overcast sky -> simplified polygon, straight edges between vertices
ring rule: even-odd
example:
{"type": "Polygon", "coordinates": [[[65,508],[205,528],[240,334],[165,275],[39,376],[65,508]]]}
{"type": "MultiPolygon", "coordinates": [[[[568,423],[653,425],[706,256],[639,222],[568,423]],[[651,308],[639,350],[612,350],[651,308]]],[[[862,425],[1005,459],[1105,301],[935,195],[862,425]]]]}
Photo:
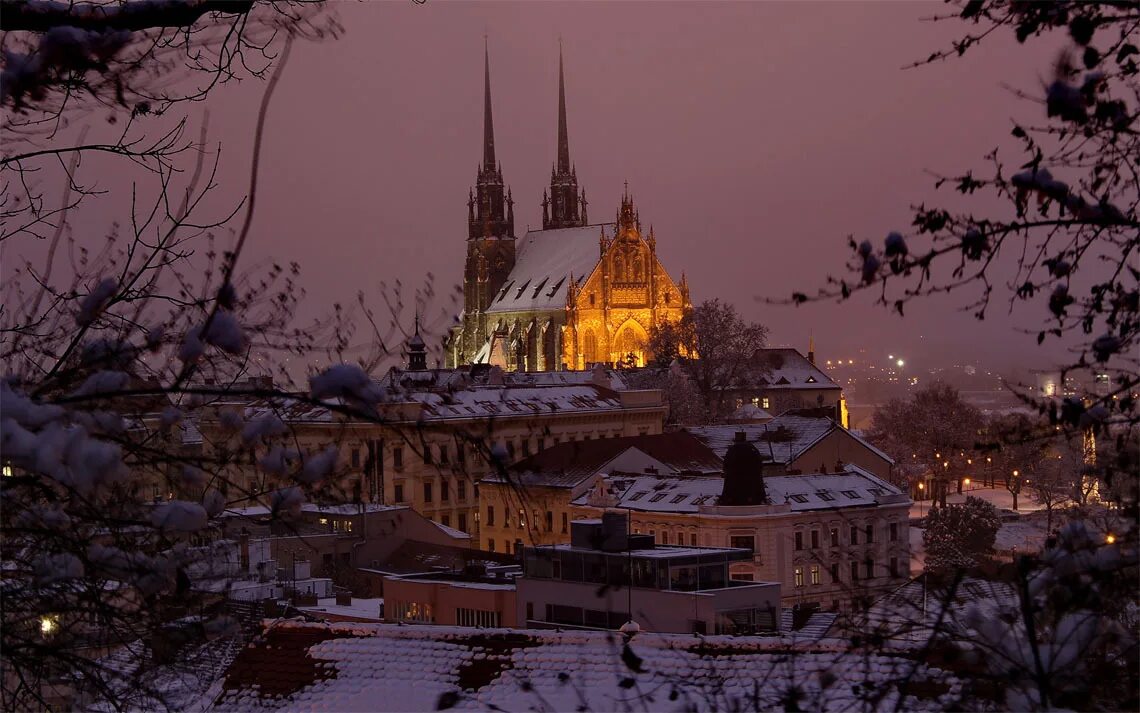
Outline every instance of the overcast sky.
{"type": "MultiPolygon", "coordinates": [[[[594,221],[611,220],[627,180],[644,223],[655,225],[660,257],[675,278],[686,272],[694,301],[717,297],[734,302],[746,316],[769,325],[772,343],[805,349],[811,332],[821,356],[845,356],[858,347],[925,360],[972,355],[999,367],[1034,343],[1012,327],[1037,327],[1045,307],[1022,310],[1009,319],[1002,303],[982,325],[955,309],[967,296],[913,307],[903,320],[863,299],[843,306],[771,307],[755,299],[814,289],[844,265],[848,233],[880,241],[888,231],[909,229],[909,205],[936,198],[928,170],[951,172],[982,166],[984,153],[1008,140],[1011,118],[1039,115],[1041,109],[1012,97],[1002,83],[1036,91],[1053,60],[1052,50],[1040,42],[1022,48],[1005,35],[959,60],[907,71],[902,66],[948,44],[964,25],[919,21],[944,7],[939,3],[452,3],[433,1],[422,7],[408,2],[336,3],[346,34],[339,41],[297,46],[275,98],[267,132],[263,181],[249,255],[300,262],[312,311],[399,276],[414,282],[430,271],[445,285],[460,282],[465,249],[467,198],[481,154],[483,43],[489,37],[497,152],[515,199],[517,233],[541,223],[540,201],[555,153],[558,44],[565,52],[570,151],[594,221]]],[[[223,190],[240,195],[261,83],[247,80],[210,98],[212,138],[224,145],[223,190]]]]}

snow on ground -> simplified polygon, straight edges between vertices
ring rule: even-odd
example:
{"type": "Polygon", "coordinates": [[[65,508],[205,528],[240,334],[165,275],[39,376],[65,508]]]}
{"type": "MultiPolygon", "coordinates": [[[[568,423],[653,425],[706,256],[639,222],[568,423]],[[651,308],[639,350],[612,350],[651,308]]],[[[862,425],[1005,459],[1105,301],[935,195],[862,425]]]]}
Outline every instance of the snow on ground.
{"type": "MultiPolygon", "coordinates": [[[[1000,510],[1004,509],[1013,510],[1013,497],[1011,493],[999,484],[996,488],[982,487],[965,490],[962,494],[952,493],[947,496],[947,504],[962,504],[968,496],[980,498],[991,503],[1000,510]]],[[[1039,510],[1043,507],[1034,501],[1030,490],[1025,490],[1019,494],[1017,512],[1024,514],[1039,510]]],[[[909,514],[912,519],[925,517],[929,511],[932,503],[929,499],[913,502],[909,514]]]]}
{"type": "MultiPolygon", "coordinates": [[[[1033,501],[1030,493],[1026,491],[1019,495],[1018,510],[1020,517],[1014,520],[1004,520],[995,540],[995,549],[998,554],[1014,554],[1039,550],[1043,547],[1047,534],[1046,530],[1047,516],[1041,506],[1033,501]]],[[[959,494],[952,493],[946,498],[949,505],[964,503],[967,496],[978,497],[991,503],[1000,510],[1012,510],[1013,500],[1011,493],[1000,485],[996,488],[975,488],[959,494]]],[[[924,571],[923,529],[913,526],[909,529],[911,552],[911,573],[916,574],[924,571]]],[[[921,519],[929,513],[931,502],[927,500],[914,503],[910,510],[911,519],[921,519]]],[[[1060,525],[1061,518],[1060,513],[1054,512],[1054,530],[1060,525]]]]}

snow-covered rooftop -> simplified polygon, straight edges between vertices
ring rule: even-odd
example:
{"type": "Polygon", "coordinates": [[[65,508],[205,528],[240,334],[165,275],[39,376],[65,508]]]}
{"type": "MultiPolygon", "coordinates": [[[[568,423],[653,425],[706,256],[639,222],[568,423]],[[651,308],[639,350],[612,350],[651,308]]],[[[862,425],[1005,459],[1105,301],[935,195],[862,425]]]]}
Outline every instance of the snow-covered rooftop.
{"type": "Polygon", "coordinates": [[[692,427],[685,429],[722,457],[733,442],[737,432],[744,432],[749,442],[753,443],[764,457],[778,463],[789,463],[799,458],[812,447],[833,432],[840,431],[889,463],[894,463],[892,458],[854,432],[843,429],[830,417],[802,415],[794,412],[787,412],[761,424],[732,424],[692,427]]]}
{"type": "Polygon", "coordinates": [[[769,348],[758,351],[757,357],[764,360],[770,371],[763,381],[763,385],[769,389],[838,389],[842,388],[830,378],[826,373],[819,369],[795,348],[769,348]]]}
{"type": "Polygon", "coordinates": [[[263,638],[243,650],[216,689],[215,711],[292,710],[323,711],[506,710],[625,710],[631,708],[693,710],[782,709],[794,688],[801,710],[941,710],[952,708],[962,689],[961,681],[948,672],[930,666],[909,652],[849,650],[849,641],[805,641],[790,634],[762,638],[651,634],[637,634],[625,650],[622,638],[612,632],[463,629],[455,627],[348,624],[319,625],[284,622],[269,629],[263,638]]]}
{"type": "MultiPolygon", "coordinates": [[[[370,503],[366,504],[351,504],[325,505],[314,503],[303,503],[301,507],[302,512],[326,515],[347,516],[397,510],[406,510],[410,506],[402,505],[386,505],[370,503]]],[[[262,505],[228,508],[222,513],[221,517],[268,517],[272,512],[270,507],[262,505]]]]}
{"type": "Polygon", "coordinates": [[[614,224],[598,224],[584,227],[552,230],[530,231],[518,243],[516,261],[503,286],[493,299],[486,313],[562,311],[566,305],[566,291],[571,275],[579,284],[588,277],[599,260],[599,236],[604,228],[612,236],[614,224]]]}
{"type": "MultiPolygon", "coordinates": [[[[844,473],[764,477],[765,488],[771,504],[788,504],[793,512],[813,510],[872,506],[889,497],[893,500],[903,494],[898,488],[854,465],[847,465],[844,473]]],[[[607,494],[618,499],[613,507],[646,512],[697,513],[701,507],[717,506],[725,482],[720,477],[664,476],[643,475],[629,476],[618,474],[604,479],[607,494]]],[[[588,506],[597,494],[591,489],[571,502],[576,505],[588,506]]]]}

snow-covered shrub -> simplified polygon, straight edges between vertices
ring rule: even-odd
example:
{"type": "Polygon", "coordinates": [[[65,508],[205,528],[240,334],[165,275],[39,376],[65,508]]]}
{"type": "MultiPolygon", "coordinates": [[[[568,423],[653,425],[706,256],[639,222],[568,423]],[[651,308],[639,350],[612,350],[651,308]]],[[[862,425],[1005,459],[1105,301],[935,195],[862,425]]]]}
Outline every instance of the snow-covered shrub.
{"type": "Polygon", "coordinates": [[[967,498],[963,504],[932,508],[927,517],[923,537],[927,569],[932,571],[969,568],[977,565],[993,552],[993,547],[1001,522],[995,507],[987,501],[972,496],[967,498]]]}

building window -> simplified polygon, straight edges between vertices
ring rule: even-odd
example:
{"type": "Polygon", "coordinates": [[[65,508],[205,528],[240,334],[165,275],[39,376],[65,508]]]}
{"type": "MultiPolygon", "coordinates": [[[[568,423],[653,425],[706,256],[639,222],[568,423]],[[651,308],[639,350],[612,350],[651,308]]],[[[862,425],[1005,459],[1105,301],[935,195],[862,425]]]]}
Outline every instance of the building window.
{"type": "Polygon", "coordinates": [[[449,502],[450,498],[450,489],[448,479],[441,480],[441,502],[449,502]]]}
{"type": "Polygon", "coordinates": [[[459,513],[458,516],[458,529],[464,532],[468,532],[467,521],[467,515],[464,513],[459,513]]]}
{"type": "Polygon", "coordinates": [[[804,574],[802,566],[798,566],[794,568],[794,585],[796,588],[800,588],[804,586],[804,574]]]}
{"type": "Polygon", "coordinates": [[[832,583],[837,583],[840,581],[839,570],[839,565],[834,563],[830,565],[830,574],[832,583]]]}
{"type": "Polygon", "coordinates": [[[494,628],[501,626],[501,616],[499,612],[493,611],[481,610],[462,608],[456,608],[456,622],[457,626],[471,627],[494,628]]]}
{"type": "Polygon", "coordinates": [[[859,577],[858,568],[858,562],[853,561],[850,563],[850,567],[851,581],[853,582],[858,581],[859,577]]]}
{"type": "Polygon", "coordinates": [[[737,548],[747,549],[751,551],[755,551],[755,536],[751,535],[738,535],[730,537],[730,547],[737,548]]]}
{"type": "Polygon", "coordinates": [[[487,544],[487,550],[490,552],[494,552],[496,551],[495,547],[495,543],[493,539],[488,539],[487,544]]]}
{"type": "Polygon", "coordinates": [[[889,573],[891,578],[895,578],[898,577],[898,560],[895,556],[889,559],[889,573]]]}
{"type": "Polygon", "coordinates": [[[669,535],[667,531],[662,531],[661,536],[661,544],[666,545],[669,543],[669,535]]]}
{"type": "Polygon", "coordinates": [[[865,567],[865,575],[867,579],[872,579],[874,576],[874,563],[872,559],[869,558],[864,561],[865,567]]]}
{"type": "Polygon", "coordinates": [[[766,410],[770,408],[770,402],[768,397],[761,397],[761,408],[766,410]]]}
{"type": "Polygon", "coordinates": [[[466,491],[466,480],[460,479],[457,483],[457,499],[461,501],[465,500],[467,496],[466,491]]]}
{"type": "Polygon", "coordinates": [[[423,446],[423,463],[426,465],[431,465],[433,462],[432,445],[425,443],[423,446]]]}
{"type": "Polygon", "coordinates": [[[353,448],[350,455],[351,465],[354,468],[360,468],[360,448],[353,448]]]}
{"type": "Polygon", "coordinates": [[[553,511],[546,511],[545,515],[546,531],[548,532],[552,532],[554,527],[553,522],[553,511]]]}
{"type": "Polygon", "coordinates": [[[393,465],[394,469],[398,470],[402,470],[403,466],[403,451],[402,447],[394,447],[392,451],[393,465]]]}
{"type": "Polygon", "coordinates": [[[463,466],[466,462],[466,449],[462,443],[458,443],[456,449],[457,463],[463,466]]]}
{"type": "Polygon", "coordinates": [[[440,452],[440,463],[444,465],[449,464],[450,460],[448,448],[446,444],[442,444],[439,446],[440,452]]]}
{"type": "Polygon", "coordinates": [[[802,531],[796,531],[794,535],[794,549],[799,551],[804,549],[804,540],[802,531]]]}
{"type": "Polygon", "coordinates": [[[561,515],[561,528],[562,534],[566,534],[568,531],[568,515],[565,511],[561,515]]]}
{"type": "Polygon", "coordinates": [[[838,547],[840,543],[839,542],[839,528],[830,528],[830,541],[832,547],[838,547]]]}
{"type": "Polygon", "coordinates": [[[449,514],[441,514],[441,524],[445,527],[450,527],[450,518],[449,514]]]}
{"type": "Polygon", "coordinates": [[[513,440],[506,441],[506,447],[508,454],[509,459],[512,463],[515,461],[516,451],[515,445],[513,440]]]}
{"type": "Polygon", "coordinates": [[[405,502],[403,484],[395,484],[394,489],[394,498],[397,503],[405,502]]]}
{"type": "Polygon", "coordinates": [[[504,553],[510,554],[511,552],[511,541],[509,540],[504,540],[504,553]]]}
{"type": "Polygon", "coordinates": [[[695,547],[697,547],[698,544],[697,539],[697,534],[695,533],[691,533],[690,538],[690,546],[695,547]]]}
{"type": "Polygon", "coordinates": [[[522,439],[521,443],[522,449],[522,453],[523,457],[528,457],[531,455],[530,438],[529,437],[522,439]]]}
{"type": "Polygon", "coordinates": [[[865,526],[865,541],[867,545],[873,543],[873,525],[869,524],[865,526]]]}
{"type": "Polygon", "coordinates": [[[423,499],[425,503],[429,503],[433,502],[432,483],[430,482],[423,482],[423,499]]]}
{"type": "Polygon", "coordinates": [[[820,574],[820,567],[817,563],[810,566],[810,580],[812,585],[818,585],[821,583],[820,574]]]}
{"type": "Polygon", "coordinates": [[[851,526],[850,531],[850,544],[854,545],[858,544],[858,526],[851,526]]]}
{"type": "Polygon", "coordinates": [[[819,530],[811,530],[811,545],[812,549],[818,549],[820,546],[819,530]]]}
{"type": "Polygon", "coordinates": [[[519,509],[518,514],[518,529],[525,529],[525,514],[523,509],[519,509]]]}
{"type": "Polygon", "coordinates": [[[893,542],[898,540],[898,524],[894,522],[889,524],[889,540],[893,542]]]}

